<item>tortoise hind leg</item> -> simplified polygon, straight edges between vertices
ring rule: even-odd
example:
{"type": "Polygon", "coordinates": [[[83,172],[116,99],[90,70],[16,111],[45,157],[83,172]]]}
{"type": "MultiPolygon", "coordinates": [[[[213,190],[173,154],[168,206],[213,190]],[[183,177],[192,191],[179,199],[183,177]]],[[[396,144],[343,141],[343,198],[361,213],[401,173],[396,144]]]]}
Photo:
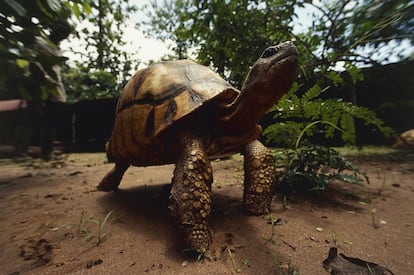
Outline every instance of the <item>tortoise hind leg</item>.
{"type": "Polygon", "coordinates": [[[126,170],[128,169],[129,165],[120,163],[116,163],[114,168],[111,169],[105,176],[98,185],[97,188],[98,190],[108,192],[117,190],[121,180],[126,170]]]}
{"type": "Polygon", "coordinates": [[[195,250],[202,253],[208,249],[211,242],[211,233],[207,221],[211,211],[211,185],[213,180],[211,164],[205,151],[202,141],[193,135],[181,135],[180,140],[182,150],[175,167],[171,190],[170,201],[170,206],[171,214],[177,223],[178,231],[182,236],[186,245],[195,250]]]}
{"type": "Polygon", "coordinates": [[[270,210],[271,202],[273,194],[273,184],[275,176],[275,166],[271,151],[260,142],[256,140],[246,146],[244,153],[244,169],[245,173],[244,180],[244,184],[243,205],[244,209],[251,213],[256,215],[268,213],[270,210]]]}

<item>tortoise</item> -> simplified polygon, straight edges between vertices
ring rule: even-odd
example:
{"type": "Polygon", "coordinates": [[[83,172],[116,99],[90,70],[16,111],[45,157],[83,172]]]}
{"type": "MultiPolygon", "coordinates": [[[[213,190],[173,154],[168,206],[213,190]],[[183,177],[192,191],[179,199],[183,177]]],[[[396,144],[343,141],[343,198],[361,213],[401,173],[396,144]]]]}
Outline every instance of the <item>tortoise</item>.
{"type": "Polygon", "coordinates": [[[111,137],[105,147],[109,162],[115,162],[115,167],[99,182],[98,189],[104,191],[116,191],[125,172],[129,166],[145,166],[169,164],[175,164],[169,200],[169,210],[176,223],[185,245],[198,252],[208,250],[212,240],[208,219],[211,213],[211,186],[213,181],[212,168],[209,160],[235,153],[241,153],[244,157],[244,191],[242,204],[244,209],[253,214],[260,215],[270,211],[275,170],[272,154],[258,139],[262,131],[258,123],[261,118],[290,88],[298,72],[297,50],[293,43],[289,41],[266,49],[251,68],[240,91],[235,88],[207,67],[197,64],[190,60],[164,61],[138,71],[125,86],[117,102],[115,121],[111,137]]]}
{"type": "Polygon", "coordinates": [[[414,149],[414,129],[410,129],[400,134],[395,136],[395,142],[392,146],[393,148],[402,149],[414,149]]]}

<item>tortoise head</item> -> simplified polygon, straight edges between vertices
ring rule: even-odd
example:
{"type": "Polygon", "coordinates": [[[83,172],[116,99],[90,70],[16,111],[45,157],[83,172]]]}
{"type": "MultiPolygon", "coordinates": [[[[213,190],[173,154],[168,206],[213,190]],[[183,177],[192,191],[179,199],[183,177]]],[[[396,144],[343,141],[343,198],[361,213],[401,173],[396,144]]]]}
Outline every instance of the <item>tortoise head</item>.
{"type": "Polygon", "coordinates": [[[289,90],[296,77],[298,69],[297,50],[293,43],[289,41],[278,45],[266,48],[258,60],[255,62],[246,78],[245,82],[242,88],[242,93],[245,94],[254,93],[255,102],[272,102],[268,105],[273,105],[285,93],[289,90]]]}
{"type": "Polygon", "coordinates": [[[246,78],[240,94],[233,103],[228,106],[227,113],[223,119],[224,124],[231,129],[237,131],[244,131],[247,129],[252,129],[266,112],[289,90],[297,75],[298,71],[298,65],[297,52],[296,48],[292,42],[288,41],[278,45],[266,48],[260,57],[252,67],[246,78]]]}

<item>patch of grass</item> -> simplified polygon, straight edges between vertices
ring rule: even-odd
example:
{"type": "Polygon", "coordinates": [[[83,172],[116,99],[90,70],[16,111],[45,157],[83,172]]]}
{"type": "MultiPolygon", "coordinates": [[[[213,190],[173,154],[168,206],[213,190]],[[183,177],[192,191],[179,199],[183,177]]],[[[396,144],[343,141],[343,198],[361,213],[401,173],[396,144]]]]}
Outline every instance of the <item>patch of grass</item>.
{"type": "Polygon", "coordinates": [[[241,260],[242,267],[239,267],[236,260],[234,255],[232,251],[233,250],[231,247],[227,247],[227,251],[229,255],[233,268],[235,273],[240,273],[245,269],[249,267],[250,267],[250,259],[246,258],[241,260]]]}
{"type": "Polygon", "coordinates": [[[262,239],[263,239],[273,244],[280,245],[280,243],[274,239],[276,233],[275,232],[275,220],[271,214],[268,219],[270,221],[266,223],[265,223],[262,229],[262,239]],[[271,229],[270,236],[265,236],[264,231],[269,225],[271,229]]]}
{"type": "Polygon", "coordinates": [[[108,232],[104,232],[104,228],[108,221],[110,216],[113,214],[114,210],[109,211],[102,220],[97,219],[93,218],[93,214],[86,216],[86,211],[82,210],[79,220],[78,224],[71,224],[63,225],[76,228],[76,234],[84,236],[87,241],[95,240],[95,245],[98,246],[107,238],[108,232]],[[97,228],[96,232],[91,231],[90,226],[92,224],[96,224],[97,228]]]}
{"type": "Polygon", "coordinates": [[[242,259],[241,261],[244,267],[250,267],[250,259],[246,258],[247,259],[242,259]]]}
{"type": "Polygon", "coordinates": [[[196,249],[186,248],[182,250],[182,253],[191,258],[196,258],[194,259],[198,262],[203,261],[206,259],[212,261],[214,260],[212,255],[210,254],[208,250],[203,247],[204,248],[196,249]]]}
{"type": "Polygon", "coordinates": [[[336,231],[332,229],[332,237],[334,245],[334,247],[338,247],[338,235],[336,231]]]}
{"type": "Polygon", "coordinates": [[[56,226],[51,223],[43,223],[39,225],[35,230],[35,232],[37,236],[41,236],[45,233],[50,230],[52,230],[56,228],[56,226]]]}
{"type": "Polygon", "coordinates": [[[240,268],[237,266],[236,261],[232,252],[231,253],[231,248],[229,247],[228,246],[227,250],[232,263],[233,268],[236,273],[238,273],[242,272],[241,268],[240,268]]]}
{"type": "Polygon", "coordinates": [[[285,264],[281,263],[278,258],[275,252],[271,251],[269,251],[271,255],[275,265],[277,273],[275,274],[286,275],[298,275],[300,274],[298,269],[294,268],[291,264],[292,263],[285,264]]]}

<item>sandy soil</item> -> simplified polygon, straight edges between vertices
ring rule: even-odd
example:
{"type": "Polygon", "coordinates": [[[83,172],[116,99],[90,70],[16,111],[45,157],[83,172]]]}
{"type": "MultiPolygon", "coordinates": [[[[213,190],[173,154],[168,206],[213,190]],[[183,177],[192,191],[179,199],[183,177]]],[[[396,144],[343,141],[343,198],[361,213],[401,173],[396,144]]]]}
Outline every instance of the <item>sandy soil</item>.
{"type": "Polygon", "coordinates": [[[4,159],[0,164],[0,274],[221,274],[327,274],[321,263],[327,258],[329,247],[337,246],[339,252],[387,267],[396,274],[412,274],[414,267],[414,180],[414,162],[410,160],[393,161],[382,158],[358,158],[354,161],[369,174],[371,183],[364,187],[336,184],[327,193],[293,197],[284,205],[279,197],[274,198],[272,212],[264,216],[246,216],[240,209],[243,173],[241,156],[235,156],[228,160],[214,161],[213,210],[210,222],[214,234],[212,247],[205,259],[198,261],[186,253],[178,239],[167,209],[169,184],[174,166],[165,166],[142,168],[133,167],[128,170],[117,193],[105,193],[96,191],[95,185],[113,165],[105,163],[104,154],[68,154],[64,162],[52,162],[30,161],[23,164],[16,164],[4,159]],[[277,221],[273,225],[269,220],[277,221]]]}

